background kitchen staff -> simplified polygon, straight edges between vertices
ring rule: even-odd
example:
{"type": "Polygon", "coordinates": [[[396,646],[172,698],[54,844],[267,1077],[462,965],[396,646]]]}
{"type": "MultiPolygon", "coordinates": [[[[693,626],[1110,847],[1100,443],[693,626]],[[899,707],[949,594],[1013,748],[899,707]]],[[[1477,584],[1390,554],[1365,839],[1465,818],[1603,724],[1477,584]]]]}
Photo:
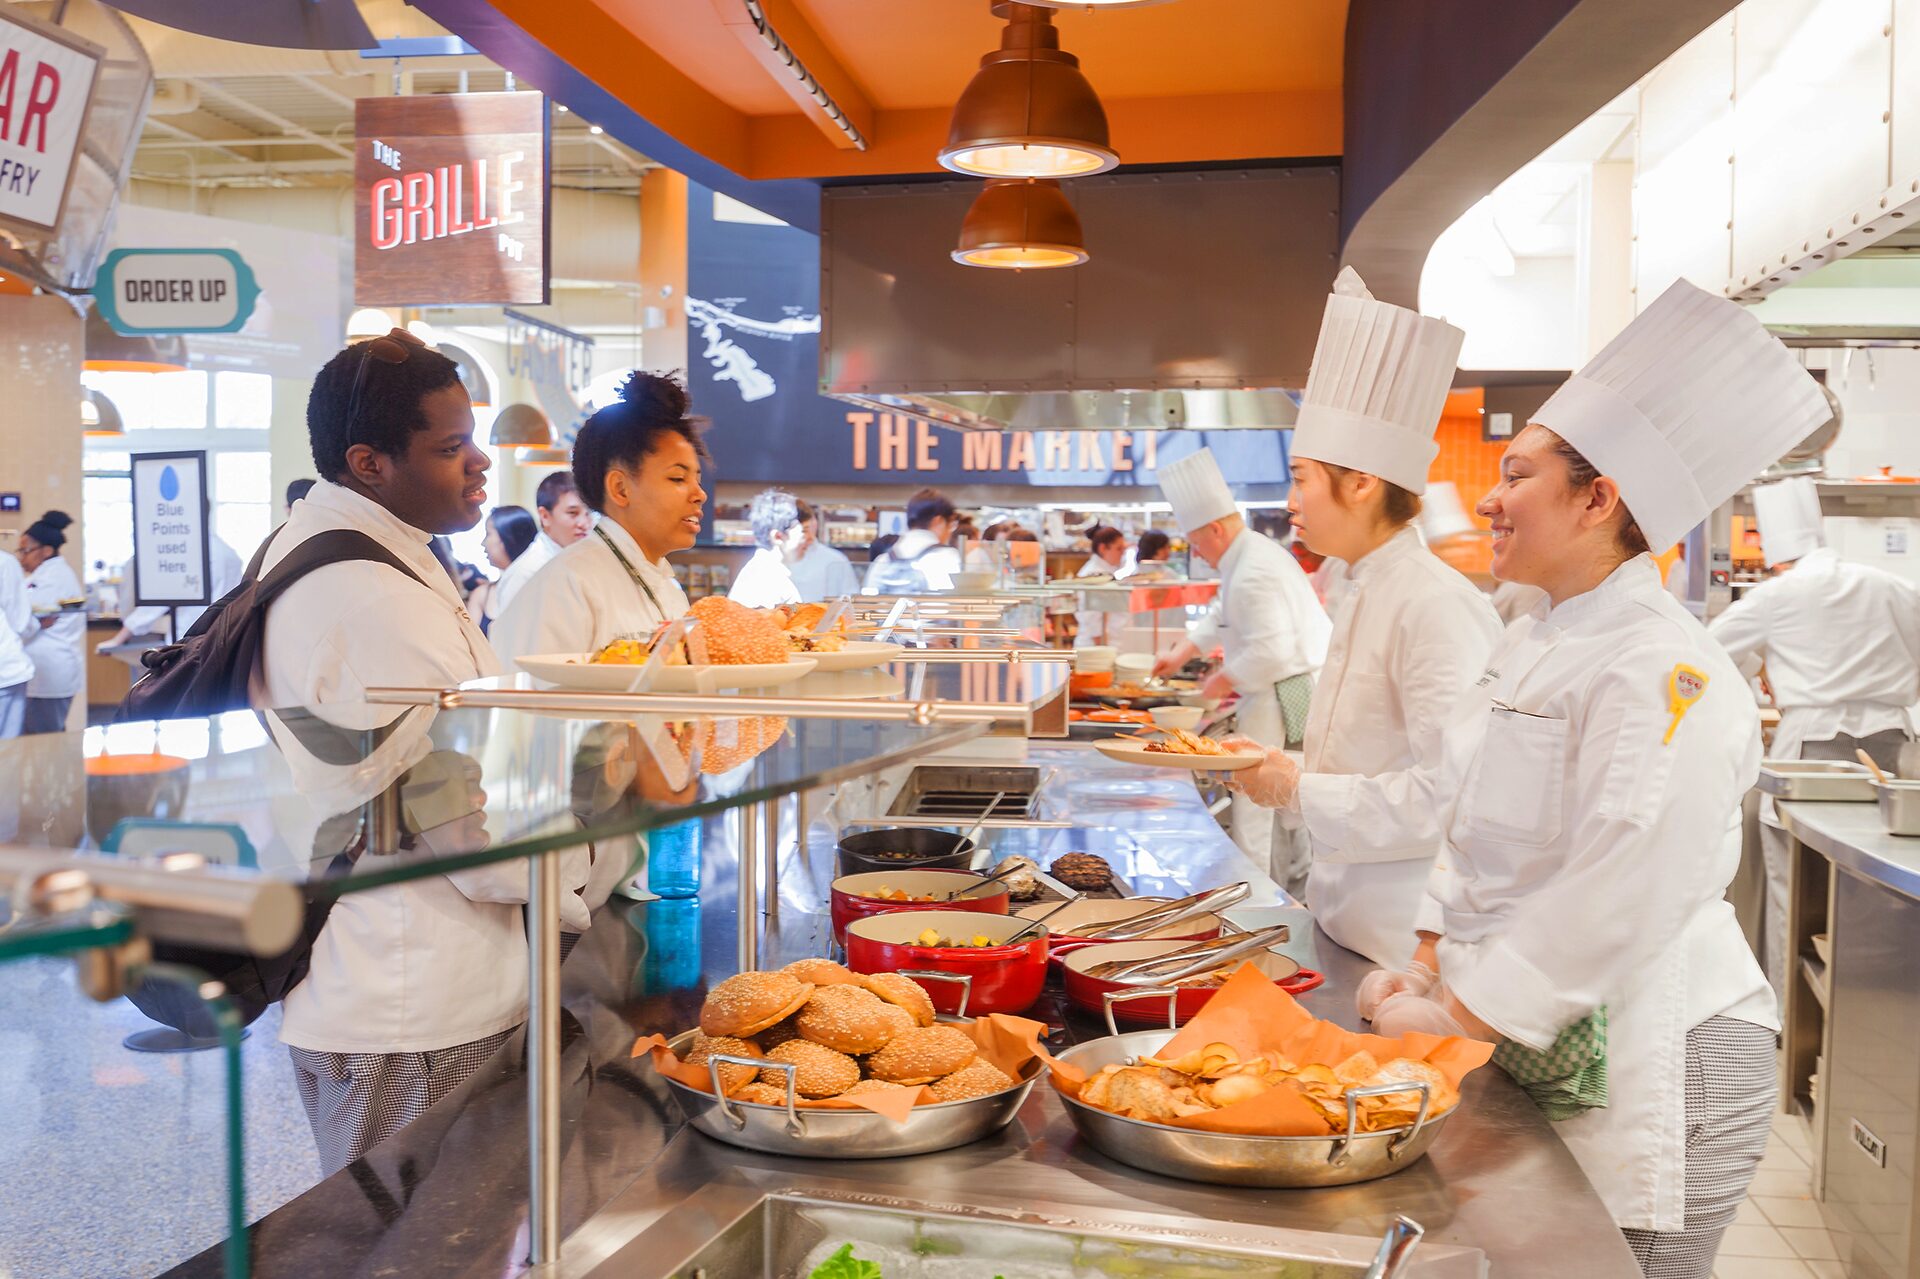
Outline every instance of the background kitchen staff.
{"type": "MultiPolygon", "coordinates": [[[[1156,674],[1176,668],[1217,642],[1223,653],[1223,667],[1209,678],[1205,690],[1212,696],[1240,695],[1236,718],[1240,733],[1260,745],[1277,747],[1298,743],[1305,731],[1314,678],[1325,660],[1331,626],[1303,571],[1285,548],[1247,527],[1210,450],[1203,448],[1160,469],[1160,485],[1194,551],[1219,571],[1221,583],[1214,612],[1195,640],[1183,641],[1156,662],[1156,674]]],[[[1233,801],[1231,820],[1234,843],[1281,884],[1296,882],[1306,869],[1290,838],[1276,839],[1273,812],[1240,794],[1233,801]]]]}
{"type": "Polygon", "coordinates": [[[620,388],[619,399],[588,418],[575,439],[572,474],[587,505],[604,517],[593,530],[538,571],[506,606],[489,634],[504,663],[528,655],[594,652],[619,638],[648,638],[660,624],[684,615],[690,605],[664,557],[695,544],[706,497],[700,478],[707,456],[683,386],[671,378],[636,371],[620,388]]]}
{"type": "MultiPolygon", "coordinates": [[[[64,732],[71,703],[84,684],[85,617],[81,612],[71,611],[38,616],[24,639],[24,649],[34,665],[34,676],[28,687],[24,730],[25,734],[64,732]]],[[[62,511],[50,510],[22,534],[18,551],[19,563],[26,574],[25,589],[30,608],[47,611],[85,596],[80,580],[60,554],[73,518],[62,511]]]]}
{"type": "MultiPolygon", "coordinates": [[[[1749,678],[1762,666],[1781,716],[1768,752],[1769,758],[1853,761],[1861,748],[1890,772],[1896,770],[1901,746],[1911,737],[1910,709],[1920,698],[1920,591],[1891,573],[1844,561],[1825,544],[1816,482],[1801,477],[1759,487],[1752,493],[1766,563],[1778,576],[1753,588],[1713,620],[1708,631],[1749,678]]],[[[1786,931],[1791,847],[1769,797],[1762,797],[1760,839],[1767,877],[1761,928],[1763,965],[1782,1003],[1793,960],[1786,931]]]]}
{"type": "Polygon", "coordinates": [[[546,475],[537,487],[535,517],[540,528],[532,543],[502,573],[493,588],[490,608],[492,617],[500,616],[526,582],[563,550],[587,536],[594,524],[593,513],[581,498],[571,471],[561,470],[546,475]]]}
{"type": "Polygon", "coordinates": [[[1459,700],[1479,678],[1501,628],[1492,605],[1466,577],[1430,553],[1415,525],[1437,447],[1433,439],[1465,334],[1448,324],[1374,299],[1351,267],[1343,271],[1328,302],[1294,437],[1289,502],[1296,538],[1343,569],[1328,595],[1334,630],[1305,731],[1305,775],[1278,749],[1257,778],[1229,783],[1282,810],[1282,823],[1303,825],[1311,839],[1312,865],[1305,896],[1317,923],[1338,943],[1396,969],[1408,966],[1415,943],[1415,921],[1442,836],[1434,807],[1420,799],[1413,770],[1438,766],[1445,726],[1459,700]]]}
{"type": "Polygon", "coordinates": [[[1432,800],[1447,804],[1446,841],[1431,885],[1438,927],[1420,949],[1438,971],[1438,984],[1408,973],[1371,975],[1360,992],[1378,1033],[1465,1031],[1507,1041],[1495,1057],[1540,1100],[1649,1275],[1704,1279],[1767,1144],[1776,1090],[1774,999],[1724,896],[1738,857],[1721,837],[1759,767],[1759,718],[1737,670],[1697,621],[1666,592],[1647,547],[1670,545],[1830,415],[1816,383],[1752,315],[1683,281],[1672,286],[1539,409],[1502,458],[1502,479],[1478,508],[1492,523],[1495,576],[1540,586],[1548,605],[1509,628],[1449,730],[1432,800]],[[1591,1076],[1597,1054],[1605,1091],[1591,1076]]]}

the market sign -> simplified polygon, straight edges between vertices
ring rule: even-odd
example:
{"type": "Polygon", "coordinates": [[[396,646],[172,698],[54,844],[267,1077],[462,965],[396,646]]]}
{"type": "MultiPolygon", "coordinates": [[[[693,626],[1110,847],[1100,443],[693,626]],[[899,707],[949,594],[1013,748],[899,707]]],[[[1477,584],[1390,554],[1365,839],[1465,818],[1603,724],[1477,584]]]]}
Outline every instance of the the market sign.
{"type": "Polygon", "coordinates": [[[50,232],[58,226],[86,122],[93,88],[104,50],[64,30],[27,18],[16,5],[0,6],[0,218],[50,232]]]}
{"type": "Polygon", "coordinates": [[[252,270],[236,251],[218,248],[122,248],[111,251],[97,272],[92,292],[105,320],[120,334],[141,335],[239,332],[252,314],[260,292],[252,270]]]}
{"type": "Polygon", "coordinates": [[[549,120],[545,98],[536,92],[361,98],[356,101],[355,218],[355,303],[361,305],[545,304],[549,299],[549,120]]]}

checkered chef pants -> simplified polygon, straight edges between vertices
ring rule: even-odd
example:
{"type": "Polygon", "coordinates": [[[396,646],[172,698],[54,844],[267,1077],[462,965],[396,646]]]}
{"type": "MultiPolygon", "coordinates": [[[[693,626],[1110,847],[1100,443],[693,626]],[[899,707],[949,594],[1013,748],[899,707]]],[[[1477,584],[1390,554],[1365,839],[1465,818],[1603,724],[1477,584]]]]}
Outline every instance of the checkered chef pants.
{"type": "Polygon", "coordinates": [[[298,1087],[319,1151],[324,1177],[333,1175],[426,1111],[478,1071],[514,1032],[510,1029],[468,1043],[428,1052],[391,1053],[337,1053],[289,1047],[298,1087]]]}

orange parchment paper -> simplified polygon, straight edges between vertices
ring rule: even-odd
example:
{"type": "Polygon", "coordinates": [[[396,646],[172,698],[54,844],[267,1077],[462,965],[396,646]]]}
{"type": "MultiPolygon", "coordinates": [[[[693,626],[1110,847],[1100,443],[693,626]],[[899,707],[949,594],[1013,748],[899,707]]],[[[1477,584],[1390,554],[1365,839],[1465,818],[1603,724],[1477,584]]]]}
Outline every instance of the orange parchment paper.
{"type": "MultiPolygon", "coordinates": [[[[1495,1045],[1466,1038],[1413,1033],[1396,1039],[1354,1032],[1311,1016],[1300,1004],[1251,964],[1244,964],[1156,1056],[1168,1060],[1213,1043],[1225,1043],[1244,1058],[1272,1051],[1299,1065],[1323,1064],[1332,1068],[1363,1048],[1383,1063],[1401,1057],[1430,1062],[1457,1088],[1466,1075],[1489,1060],[1495,1045]]],[[[1247,1101],[1191,1117],[1172,1120],[1171,1125],[1218,1132],[1278,1136],[1323,1136],[1335,1131],[1295,1089],[1282,1086],[1247,1101]]],[[[1054,1086],[1065,1095],[1076,1098],[1088,1075],[1076,1066],[1049,1058],[1054,1086]]]]}
{"type": "MultiPolygon", "coordinates": [[[[991,1014],[971,1023],[953,1023],[968,1031],[976,1041],[978,1055],[1018,1080],[1029,1063],[1041,1055],[1037,1041],[1046,1028],[1042,1023],[1002,1014],[991,1014]]],[[[904,1123],[914,1105],[938,1102],[931,1090],[924,1087],[912,1093],[882,1092],[852,1098],[796,1099],[798,1109],[868,1109],[896,1123],[904,1123]]],[[[654,1067],[662,1074],[698,1091],[712,1093],[711,1076],[706,1068],[687,1065],[672,1051],[666,1038],[657,1034],[638,1038],[630,1055],[650,1053],[654,1067]]],[[[770,1081],[784,1087],[784,1073],[770,1081]]]]}

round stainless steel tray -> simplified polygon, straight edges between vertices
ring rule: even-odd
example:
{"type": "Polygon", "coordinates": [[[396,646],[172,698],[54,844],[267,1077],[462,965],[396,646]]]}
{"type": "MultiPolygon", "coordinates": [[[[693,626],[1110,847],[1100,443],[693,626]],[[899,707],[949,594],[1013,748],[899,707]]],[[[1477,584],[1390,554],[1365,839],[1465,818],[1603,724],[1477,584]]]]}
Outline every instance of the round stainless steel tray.
{"type": "MultiPolygon", "coordinates": [[[[1276,1137],[1215,1133],[1136,1120],[1061,1096],[1076,1129],[1090,1144],[1117,1161],[1154,1173],[1207,1183],[1267,1187],[1326,1187],[1363,1182],[1401,1171],[1419,1159],[1434,1141],[1452,1111],[1428,1118],[1424,1085],[1416,1085],[1423,1094],[1420,1113],[1414,1125],[1370,1133],[1354,1132],[1354,1102],[1349,1100],[1349,1128],[1346,1134],[1323,1137],[1276,1137]]],[[[1109,1064],[1122,1064],[1154,1054],[1174,1037],[1174,1031],[1159,1029],[1111,1036],[1061,1052],[1060,1059],[1093,1074],[1109,1064]]],[[[1377,1087],[1379,1093],[1410,1091],[1405,1085],[1377,1087]]],[[[1363,1089],[1348,1093],[1349,1099],[1369,1093],[1363,1089]]]]}
{"type": "MultiPolygon", "coordinates": [[[[1037,1059],[1025,1064],[1018,1086],[983,1098],[915,1106],[905,1122],[899,1124],[866,1109],[802,1109],[792,1106],[792,1066],[724,1055],[713,1058],[710,1070],[725,1062],[763,1065],[785,1072],[788,1082],[788,1105],[770,1105],[732,1101],[670,1079],[666,1080],[689,1125],[708,1136],[732,1145],[768,1153],[816,1158],[851,1159],[895,1157],[940,1151],[971,1143],[1010,1124],[1044,1067],[1037,1059]]],[[[688,1031],[669,1042],[676,1055],[686,1053],[696,1032],[688,1031]]]]}

